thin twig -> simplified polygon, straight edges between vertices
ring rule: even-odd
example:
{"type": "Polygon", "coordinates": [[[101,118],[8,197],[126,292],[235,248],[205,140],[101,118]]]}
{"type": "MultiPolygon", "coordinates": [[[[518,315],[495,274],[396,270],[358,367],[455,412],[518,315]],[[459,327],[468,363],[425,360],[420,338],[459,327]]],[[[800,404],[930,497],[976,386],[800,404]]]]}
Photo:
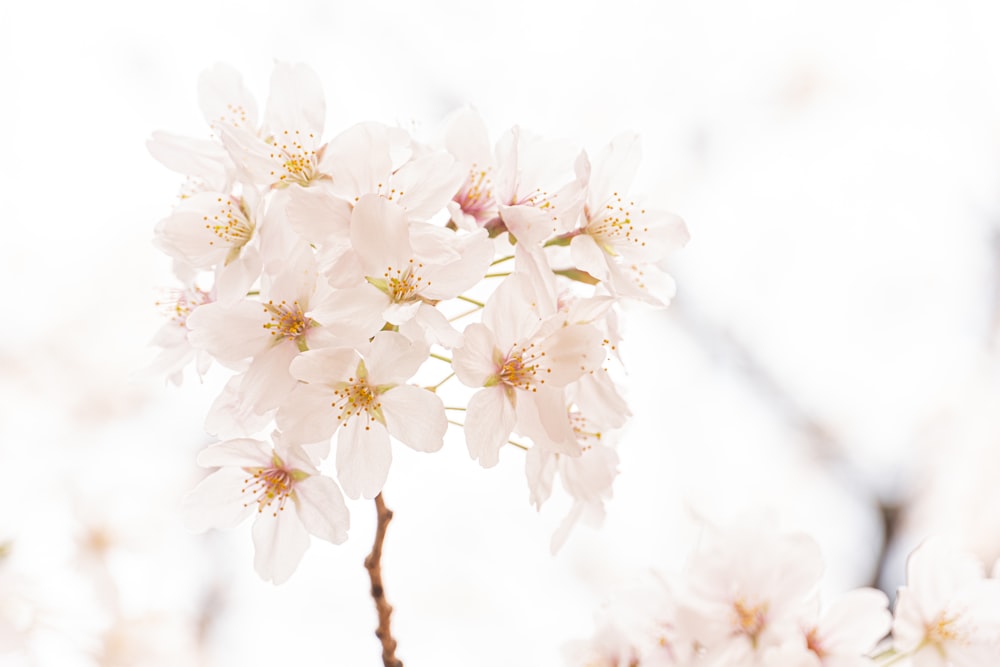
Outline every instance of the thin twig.
{"type": "Polygon", "coordinates": [[[382,645],[382,657],[384,667],[403,667],[403,663],[395,656],[395,652],[397,644],[391,633],[391,619],[392,607],[385,598],[381,573],[381,561],[382,549],[387,527],[393,516],[393,512],[386,507],[381,492],[374,498],[377,511],[377,527],[372,550],[365,560],[365,567],[368,571],[371,582],[371,593],[374,600],[378,616],[378,626],[375,633],[382,645]]]}

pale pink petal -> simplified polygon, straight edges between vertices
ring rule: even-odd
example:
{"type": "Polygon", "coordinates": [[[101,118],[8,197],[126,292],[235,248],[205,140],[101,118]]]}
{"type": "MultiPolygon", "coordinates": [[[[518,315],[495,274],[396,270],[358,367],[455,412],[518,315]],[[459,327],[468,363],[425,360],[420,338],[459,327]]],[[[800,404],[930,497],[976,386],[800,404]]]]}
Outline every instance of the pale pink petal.
{"type": "Polygon", "coordinates": [[[292,376],[303,382],[321,385],[345,381],[356,374],[358,364],[361,358],[357,351],[351,348],[326,348],[322,349],[306,351],[295,358],[288,368],[292,376]]]}
{"type": "Polygon", "coordinates": [[[525,456],[525,472],[529,489],[529,502],[539,509],[544,502],[551,496],[558,461],[555,455],[544,450],[540,447],[535,446],[530,448],[525,456]]]}
{"type": "MultiPolygon", "coordinates": [[[[581,449],[568,419],[565,394],[563,388],[542,386],[530,392],[519,392],[517,398],[517,427],[519,432],[523,424],[539,424],[544,431],[543,437],[537,438],[537,442],[554,452],[570,456],[579,456],[581,449]]],[[[532,432],[525,432],[526,435],[532,436],[532,432]]]]}
{"type": "Polygon", "coordinates": [[[571,258],[575,266],[579,269],[585,271],[601,281],[608,280],[608,264],[605,251],[600,248],[592,237],[586,234],[581,234],[574,237],[570,242],[571,258]]]}
{"type": "Polygon", "coordinates": [[[441,398],[434,393],[413,385],[400,385],[385,392],[380,398],[390,435],[415,450],[425,452],[435,452],[443,446],[443,438],[448,426],[447,419],[441,398]]]}
{"type": "Polygon", "coordinates": [[[494,255],[493,244],[484,229],[477,232],[453,238],[449,246],[458,251],[460,255],[456,261],[428,266],[423,274],[427,285],[420,293],[427,298],[437,300],[449,299],[463,293],[479,282],[487,272],[494,255]]]}
{"type": "Polygon", "coordinates": [[[300,136],[314,134],[312,144],[317,145],[324,128],[326,111],[325,100],[321,81],[313,69],[303,63],[276,63],[270,81],[270,90],[265,116],[265,124],[270,131],[277,133],[300,131],[300,136]]]}
{"type": "Polygon", "coordinates": [[[224,467],[206,477],[185,497],[182,506],[182,517],[185,525],[192,531],[203,532],[209,529],[229,529],[235,527],[256,509],[256,503],[242,492],[248,475],[242,468],[224,467]]]}
{"type": "Polygon", "coordinates": [[[348,238],[352,211],[351,205],[343,199],[336,196],[325,187],[316,187],[302,188],[296,185],[288,188],[288,203],[286,207],[287,220],[291,228],[310,242],[316,244],[328,243],[338,238],[348,238]]]}
{"type": "Polygon", "coordinates": [[[490,377],[497,373],[496,344],[493,333],[485,325],[475,323],[467,326],[464,332],[462,345],[453,350],[452,359],[453,370],[460,381],[469,387],[482,387],[490,377]]]}
{"type": "Polygon", "coordinates": [[[356,204],[351,218],[350,233],[352,245],[360,257],[363,269],[368,277],[382,280],[387,271],[406,269],[413,255],[410,247],[406,213],[402,208],[394,203],[376,195],[363,195],[356,204]]]}
{"type": "Polygon", "coordinates": [[[474,164],[481,168],[487,168],[492,162],[492,151],[489,140],[487,127],[478,112],[470,108],[465,108],[455,113],[450,120],[445,140],[445,146],[463,165],[470,166],[474,164]]]}
{"type": "Polygon", "coordinates": [[[289,439],[302,443],[317,443],[329,439],[336,430],[339,424],[337,417],[340,412],[331,406],[334,396],[331,388],[321,385],[309,385],[299,384],[289,395],[278,410],[276,417],[277,426],[289,439]]]}
{"type": "Polygon", "coordinates": [[[335,290],[319,304],[315,304],[310,312],[313,318],[336,335],[348,341],[367,339],[376,333],[385,323],[383,313],[391,302],[387,295],[371,285],[363,285],[358,287],[335,290]]]}
{"type": "Polygon", "coordinates": [[[188,318],[187,323],[190,330],[189,339],[193,346],[206,350],[222,362],[228,364],[234,364],[258,354],[269,347],[271,343],[271,337],[263,326],[271,318],[259,302],[243,301],[227,308],[217,303],[209,303],[196,308],[188,318]]]}
{"type": "Polygon", "coordinates": [[[228,153],[222,145],[213,141],[189,138],[161,131],[153,133],[146,145],[151,155],[169,169],[177,173],[203,180],[210,190],[227,190],[230,183],[230,173],[232,162],[228,153]]]}
{"type": "Polygon", "coordinates": [[[574,386],[576,390],[573,395],[580,412],[586,416],[588,420],[600,425],[604,428],[613,429],[622,427],[631,415],[627,404],[619,393],[610,375],[606,370],[599,369],[591,373],[583,374],[574,386]]]}
{"type": "Polygon", "coordinates": [[[569,536],[573,528],[579,520],[584,510],[584,504],[578,501],[574,501],[570,511],[553,534],[550,543],[550,550],[552,554],[556,554],[563,547],[569,536]]]}
{"type": "Polygon", "coordinates": [[[428,358],[429,351],[426,345],[416,343],[398,332],[378,332],[373,338],[370,350],[366,355],[366,365],[369,375],[369,381],[374,384],[395,384],[403,382],[410,378],[428,358]]]}
{"type": "Polygon", "coordinates": [[[289,364],[299,353],[293,341],[284,341],[257,355],[248,368],[239,389],[243,400],[257,415],[277,408],[297,384],[296,378],[289,374],[289,364]]]}
{"type": "Polygon", "coordinates": [[[529,205],[516,205],[512,206],[500,206],[500,216],[509,232],[516,238],[519,243],[531,246],[539,246],[546,240],[560,233],[561,229],[558,218],[551,210],[529,205]]]}
{"type": "Polygon", "coordinates": [[[295,489],[296,510],[304,526],[311,534],[335,544],[341,544],[347,540],[350,523],[349,513],[340,489],[332,479],[321,475],[313,475],[297,483],[295,489]]]}
{"type": "Polygon", "coordinates": [[[605,352],[602,346],[603,337],[600,331],[592,325],[576,324],[563,327],[546,337],[541,346],[545,354],[545,364],[553,370],[545,376],[546,384],[557,387],[562,387],[578,378],[583,374],[599,367],[605,357],[605,352]]]}
{"type": "Polygon", "coordinates": [[[385,125],[371,122],[356,125],[336,136],[327,144],[320,162],[320,168],[323,172],[331,175],[334,191],[350,202],[356,202],[362,195],[377,192],[380,186],[385,186],[393,167],[390,151],[390,138],[385,125]]]}
{"type": "Polygon", "coordinates": [[[255,548],[254,567],[259,576],[276,584],[280,584],[288,580],[297,567],[310,543],[308,533],[300,520],[291,509],[286,507],[283,511],[266,509],[258,514],[253,526],[252,535],[255,548]]]}
{"type": "Polygon", "coordinates": [[[355,499],[359,497],[374,498],[381,490],[387,478],[392,456],[389,435],[380,423],[366,420],[362,417],[353,417],[340,429],[336,455],[336,464],[339,480],[346,496],[355,499]]]}
{"type": "Polygon", "coordinates": [[[537,307],[538,300],[531,278],[521,273],[516,273],[505,278],[490,297],[483,310],[482,323],[493,331],[496,341],[496,345],[504,354],[516,343],[529,337],[536,332],[540,324],[540,319],[537,307]]]}
{"type": "Polygon", "coordinates": [[[392,177],[392,188],[388,196],[405,209],[413,220],[423,221],[429,219],[444,208],[460,188],[465,175],[450,153],[438,152],[419,157],[404,164],[392,177]]]}
{"type": "Polygon", "coordinates": [[[614,138],[601,152],[595,160],[594,167],[589,180],[589,189],[591,194],[588,198],[588,203],[592,209],[602,204],[604,199],[610,195],[627,193],[635,177],[641,158],[641,150],[639,136],[633,132],[625,132],[614,138]]]}
{"type": "Polygon", "coordinates": [[[462,334],[455,329],[444,315],[435,307],[425,303],[421,303],[413,318],[400,326],[399,332],[411,339],[433,344],[437,344],[449,349],[453,349],[462,343],[462,334]]]}
{"type": "Polygon", "coordinates": [[[255,467],[270,466],[272,459],[272,450],[265,442],[248,438],[237,438],[212,445],[200,451],[197,457],[197,461],[200,466],[207,467],[237,466],[242,467],[255,467]]]}
{"type": "Polygon", "coordinates": [[[516,415],[514,407],[507,398],[503,387],[496,386],[482,389],[475,393],[468,402],[464,429],[468,449],[472,458],[478,460],[483,467],[494,467],[499,461],[499,450],[508,440],[516,422],[516,415]]]}
{"type": "Polygon", "coordinates": [[[819,635],[822,648],[828,653],[861,655],[868,653],[888,632],[892,623],[892,616],[888,610],[889,599],[883,592],[868,587],[851,591],[841,596],[824,614],[819,625],[819,635]]]}
{"type": "Polygon", "coordinates": [[[199,74],[198,83],[198,94],[201,111],[209,125],[215,127],[221,124],[225,124],[250,130],[255,130],[257,123],[257,114],[256,101],[245,85],[239,72],[229,64],[219,63],[199,74]]]}
{"type": "Polygon", "coordinates": [[[217,301],[224,306],[229,306],[246,297],[247,293],[261,273],[262,267],[262,261],[260,253],[255,247],[243,247],[239,257],[227,264],[222,264],[218,266],[215,285],[217,301]]]}

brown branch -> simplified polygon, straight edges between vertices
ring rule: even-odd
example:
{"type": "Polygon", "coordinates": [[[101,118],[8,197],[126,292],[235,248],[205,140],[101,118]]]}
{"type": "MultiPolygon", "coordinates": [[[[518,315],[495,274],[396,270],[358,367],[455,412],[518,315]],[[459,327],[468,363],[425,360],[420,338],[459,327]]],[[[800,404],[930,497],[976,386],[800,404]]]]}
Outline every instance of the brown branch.
{"type": "Polygon", "coordinates": [[[393,516],[393,512],[386,507],[381,492],[374,498],[377,511],[377,528],[371,553],[365,558],[365,566],[368,571],[371,582],[371,593],[375,603],[378,616],[378,626],[375,633],[382,643],[382,656],[384,667],[403,667],[403,663],[395,656],[397,642],[391,635],[390,618],[393,609],[385,598],[381,574],[381,561],[382,549],[387,527],[393,516]]]}

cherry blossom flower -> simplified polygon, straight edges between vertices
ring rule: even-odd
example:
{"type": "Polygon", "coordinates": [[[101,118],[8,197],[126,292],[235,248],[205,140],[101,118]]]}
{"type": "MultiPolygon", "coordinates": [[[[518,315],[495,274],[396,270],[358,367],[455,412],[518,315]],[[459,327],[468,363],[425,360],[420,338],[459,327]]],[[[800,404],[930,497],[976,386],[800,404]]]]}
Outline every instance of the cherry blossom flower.
{"type": "Polygon", "coordinates": [[[543,241],[566,231],[573,226],[583,204],[585,181],[567,174],[572,162],[571,153],[557,143],[545,140],[516,126],[502,136],[496,147],[497,167],[495,194],[503,227],[500,231],[507,230],[520,242],[530,246],[540,245],[543,241]]]}
{"type": "Polygon", "coordinates": [[[309,443],[327,441],[338,431],[336,462],[339,479],[348,497],[373,498],[380,492],[386,480],[391,462],[390,436],[418,451],[432,452],[442,448],[447,421],[441,399],[430,391],[405,383],[428,357],[427,348],[396,332],[380,332],[375,335],[370,345],[316,350],[304,353],[292,362],[290,372],[301,382],[278,410],[277,424],[300,442],[309,443]]]}
{"type": "Polygon", "coordinates": [[[275,408],[295,385],[295,380],[287,370],[294,356],[311,347],[333,345],[338,341],[337,332],[322,323],[332,321],[330,314],[323,311],[323,296],[329,292],[324,282],[318,280],[311,253],[307,252],[289,264],[300,266],[280,275],[263,287],[261,299],[244,298],[229,306],[219,303],[206,304],[191,314],[189,321],[191,345],[207,350],[222,363],[239,370],[245,370],[239,391],[242,401],[259,414],[275,408]]]}
{"type": "Polygon", "coordinates": [[[459,342],[460,336],[434,306],[440,301],[456,297],[482,279],[493,256],[493,247],[484,231],[457,234],[449,230],[423,223],[409,222],[403,209],[394,203],[376,195],[365,195],[358,202],[351,217],[350,234],[352,247],[359,260],[359,286],[342,290],[333,295],[331,305],[340,314],[334,318],[343,326],[350,325],[368,337],[387,322],[398,326],[415,319],[422,329],[431,333],[431,339],[451,347],[459,342]]]}
{"type": "Polygon", "coordinates": [[[260,576],[276,584],[284,582],[293,573],[309,545],[309,533],[336,544],[346,542],[349,525],[349,515],[340,490],[333,480],[320,474],[304,451],[275,432],[273,447],[262,441],[251,439],[238,439],[221,442],[203,450],[198,457],[199,465],[220,468],[204,479],[185,499],[185,520],[191,529],[201,531],[211,528],[231,529],[257,510],[252,532],[255,549],[254,567],[260,576]]]}
{"type": "Polygon", "coordinates": [[[501,225],[498,206],[494,193],[495,161],[489,141],[487,128],[479,114],[471,109],[464,109],[454,115],[449,124],[445,139],[445,146],[465,172],[465,180],[448,205],[451,220],[461,228],[468,229],[484,228],[488,230],[497,230],[501,225]]]}
{"type": "Polygon", "coordinates": [[[705,647],[701,659],[710,664],[738,666],[766,665],[762,659],[765,652],[792,640],[801,640],[799,620],[816,589],[823,568],[819,548],[813,540],[804,535],[786,535],[778,533],[773,526],[762,520],[742,522],[725,530],[710,528],[696,552],[690,558],[682,590],[678,591],[678,627],[688,643],[705,647]]]}
{"type": "Polygon", "coordinates": [[[910,655],[914,667],[971,667],[997,663],[1000,659],[1000,581],[986,579],[983,564],[971,556],[951,548],[940,540],[928,540],[909,555],[907,566],[907,585],[899,590],[892,630],[894,647],[897,652],[910,655]]]}
{"type": "Polygon", "coordinates": [[[538,315],[539,309],[552,310],[555,304],[544,306],[526,274],[516,273],[504,280],[485,306],[482,322],[465,327],[463,345],[456,349],[453,356],[453,365],[457,378],[469,387],[482,387],[469,399],[465,424],[466,441],[471,455],[487,468],[499,462],[499,451],[519,422],[529,437],[535,432],[542,441],[569,455],[579,455],[580,449],[568,421],[564,388],[585,373],[596,368],[604,359],[600,331],[588,324],[571,324],[553,329],[538,315]],[[540,424],[543,433],[531,427],[540,424]]]}
{"type": "Polygon", "coordinates": [[[630,132],[616,138],[602,151],[593,170],[585,154],[580,155],[576,166],[579,178],[588,184],[581,225],[573,234],[570,245],[574,265],[607,284],[613,294],[663,303],[672,296],[672,290],[658,298],[639,286],[636,273],[641,272],[654,273],[660,271],[653,264],[663,259],[672,251],[685,245],[689,237],[685,224],[677,215],[649,207],[626,195],[636,172],[640,156],[638,137],[630,132]]]}

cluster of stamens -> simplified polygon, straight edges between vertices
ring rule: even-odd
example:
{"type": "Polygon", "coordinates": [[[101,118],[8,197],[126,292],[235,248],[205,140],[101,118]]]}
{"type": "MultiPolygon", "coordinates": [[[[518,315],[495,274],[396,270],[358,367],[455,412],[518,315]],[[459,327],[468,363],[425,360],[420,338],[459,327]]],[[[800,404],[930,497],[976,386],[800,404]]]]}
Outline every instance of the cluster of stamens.
{"type": "Polygon", "coordinates": [[[170,290],[168,300],[154,302],[156,306],[165,308],[172,320],[182,327],[186,327],[187,318],[196,307],[212,301],[209,293],[197,287],[191,287],[185,290],[170,290]]]}
{"type": "Polygon", "coordinates": [[[737,628],[737,633],[746,635],[755,647],[761,634],[766,627],[768,606],[766,603],[750,606],[741,598],[736,601],[733,606],[737,628]]]}
{"type": "Polygon", "coordinates": [[[551,369],[543,366],[540,362],[546,353],[535,351],[535,343],[530,343],[526,346],[515,346],[500,363],[496,375],[498,382],[508,387],[530,391],[537,392],[536,381],[539,385],[545,383],[544,375],[538,376],[543,373],[551,373],[551,369]]]}
{"type": "Polygon", "coordinates": [[[249,506],[250,502],[257,502],[258,512],[262,513],[266,507],[276,504],[273,514],[276,518],[279,511],[284,510],[285,504],[293,490],[294,480],[291,471],[284,468],[276,456],[273,467],[248,469],[253,475],[243,481],[245,485],[241,492],[253,496],[254,500],[244,503],[244,507],[249,506]]]}
{"type": "MultiPolygon", "coordinates": [[[[272,138],[271,142],[276,151],[270,153],[269,157],[280,162],[284,173],[279,174],[274,170],[270,171],[271,176],[277,178],[279,184],[286,184],[295,183],[303,186],[307,186],[318,177],[317,162],[317,152],[302,143],[303,138],[299,130],[290,131],[286,130],[281,134],[272,138]]],[[[315,139],[314,133],[308,133],[308,143],[312,144],[315,139]]]]}
{"type": "Polygon", "coordinates": [[[332,407],[340,411],[336,418],[340,424],[346,426],[352,417],[365,415],[366,419],[365,430],[370,430],[371,426],[370,422],[373,418],[377,419],[381,412],[381,404],[378,390],[370,385],[360,372],[358,377],[349,377],[346,383],[341,383],[334,388],[334,399],[331,403],[332,407]]]}
{"type": "Polygon", "coordinates": [[[496,205],[493,194],[492,181],[489,175],[492,168],[480,169],[474,162],[470,169],[468,177],[460,190],[453,199],[461,206],[463,212],[474,217],[479,224],[494,218],[496,205]]]}
{"type": "Polygon", "coordinates": [[[270,316],[271,321],[262,325],[270,331],[271,336],[278,337],[288,340],[294,340],[305,334],[309,326],[309,322],[304,313],[298,301],[293,301],[291,306],[283,300],[276,306],[272,300],[262,307],[270,316]]]}
{"type": "Polygon", "coordinates": [[[602,436],[600,431],[593,430],[587,419],[578,411],[573,410],[569,414],[569,418],[570,424],[577,441],[581,446],[581,450],[585,452],[593,448],[594,443],[599,442],[602,436]]]}
{"type": "MultiPolygon", "coordinates": [[[[596,212],[591,212],[588,207],[584,209],[587,221],[586,233],[597,240],[599,244],[609,251],[612,244],[632,243],[644,247],[646,243],[642,236],[650,230],[647,226],[637,227],[634,221],[636,216],[633,210],[636,205],[634,201],[626,202],[616,191],[604,206],[596,212]]],[[[646,214],[646,209],[640,209],[637,215],[642,216],[646,214]]]]}
{"type": "MultiPolygon", "coordinates": [[[[227,246],[239,248],[246,244],[250,239],[253,233],[254,227],[247,217],[240,201],[232,197],[218,197],[219,210],[215,215],[203,215],[204,226],[218,237],[227,246]]],[[[208,243],[213,246],[216,242],[212,240],[208,243]]]]}
{"type": "Polygon", "coordinates": [[[223,124],[239,128],[245,126],[248,120],[248,115],[246,109],[241,105],[235,105],[229,102],[226,106],[226,112],[219,115],[215,123],[223,124]]]}
{"type": "Polygon", "coordinates": [[[403,303],[416,300],[421,290],[431,285],[430,281],[425,282],[418,272],[423,268],[423,264],[410,259],[408,265],[401,269],[389,266],[383,274],[386,284],[386,289],[389,296],[394,303],[403,303]]]}
{"type": "Polygon", "coordinates": [[[959,619],[957,615],[948,615],[942,611],[933,622],[928,624],[925,628],[925,641],[939,647],[947,643],[961,639],[961,635],[955,623],[959,619]]]}

